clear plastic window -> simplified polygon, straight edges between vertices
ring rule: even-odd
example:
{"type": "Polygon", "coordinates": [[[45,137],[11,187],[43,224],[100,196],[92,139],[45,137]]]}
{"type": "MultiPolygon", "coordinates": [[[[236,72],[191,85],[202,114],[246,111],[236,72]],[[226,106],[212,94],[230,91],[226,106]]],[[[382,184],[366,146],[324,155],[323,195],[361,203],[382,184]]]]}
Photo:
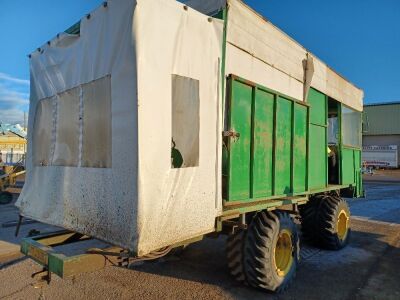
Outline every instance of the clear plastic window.
{"type": "Polygon", "coordinates": [[[111,124],[111,76],[104,77],[61,93],[53,97],[40,100],[37,105],[33,130],[33,163],[38,166],[47,166],[51,165],[60,166],[103,168],[110,168],[112,155],[111,124]]]}
{"type": "Polygon", "coordinates": [[[33,129],[33,164],[37,166],[47,166],[51,164],[52,144],[52,140],[54,124],[54,119],[53,121],[55,102],[55,97],[54,97],[41,100],[37,103],[34,122],[33,129]]]}
{"type": "Polygon", "coordinates": [[[83,99],[83,127],[82,158],[82,167],[105,168],[110,168],[112,164],[112,155],[111,151],[112,147],[111,132],[111,76],[106,76],[99,79],[83,85],[82,87],[83,99]]]}
{"type": "Polygon", "coordinates": [[[338,118],[336,116],[334,117],[329,117],[328,120],[328,144],[331,145],[336,145],[338,144],[339,130],[338,118]]]}
{"type": "Polygon", "coordinates": [[[342,143],[347,146],[361,147],[361,113],[352,109],[346,107],[342,104],[342,143]]]}
{"type": "Polygon", "coordinates": [[[78,87],[62,93],[58,95],[57,108],[56,140],[53,161],[52,165],[61,166],[78,166],[79,156],[79,94],[80,88],[78,87]]]}

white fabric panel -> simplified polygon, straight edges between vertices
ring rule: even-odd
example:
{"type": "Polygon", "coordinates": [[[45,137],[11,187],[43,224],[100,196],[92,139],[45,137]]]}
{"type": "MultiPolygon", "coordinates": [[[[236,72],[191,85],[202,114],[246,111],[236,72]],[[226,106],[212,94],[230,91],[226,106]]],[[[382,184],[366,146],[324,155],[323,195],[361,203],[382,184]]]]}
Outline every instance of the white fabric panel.
{"type": "Polygon", "coordinates": [[[137,48],[139,83],[138,95],[139,127],[139,192],[138,225],[139,238],[138,249],[141,255],[155,249],[202,234],[214,231],[215,217],[220,214],[222,205],[220,179],[221,175],[220,151],[221,147],[221,110],[219,81],[220,77],[219,69],[221,52],[223,23],[219,20],[208,21],[208,17],[194,10],[183,10],[183,4],[174,1],[160,0],[156,1],[140,0],[136,12],[138,48],[137,48]],[[172,92],[171,79],[172,74],[188,77],[199,81],[200,93],[200,150],[198,167],[181,168],[175,169],[171,168],[171,96],[172,92]]]}
{"type": "Polygon", "coordinates": [[[227,44],[226,53],[226,74],[233,74],[269,88],[280,92],[295,99],[302,100],[303,96],[303,84],[299,81],[283,73],[270,65],[264,63],[258,59],[230,44],[227,44]]]}
{"type": "MultiPolygon", "coordinates": [[[[136,225],[137,201],[137,135],[136,62],[133,17],[135,9],[135,0],[114,0],[109,2],[107,7],[102,6],[91,13],[90,20],[85,17],[81,20],[81,32],[79,37],[62,35],[52,40],[51,44],[41,47],[42,51],[33,53],[30,61],[31,73],[31,93],[28,132],[27,172],[25,185],[17,203],[22,215],[44,222],[91,235],[117,245],[135,250],[137,239],[136,225]],[[94,168],[51,166],[38,166],[33,162],[38,149],[30,146],[37,141],[37,130],[33,130],[34,113],[39,109],[44,110],[38,104],[40,99],[47,98],[103,77],[111,73],[111,139],[102,141],[111,145],[98,144],[97,147],[112,148],[112,168],[94,168]]],[[[51,124],[49,117],[39,127],[51,124]]],[[[80,144],[82,137],[82,122],[80,122],[80,144]]]]}
{"type": "MultiPolygon", "coordinates": [[[[279,82],[287,81],[285,86],[291,85],[293,80],[303,83],[304,77],[304,71],[302,63],[307,57],[307,50],[276,27],[253,11],[240,0],[228,0],[229,6],[227,32],[227,43],[232,45],[242,50],[243,59],[238,54],[235,59],[231,58],[227,55],[227,70],[235,69],[238,73],[234,74],[243,77],[240,68],[245,68],[247,73],[249,72],[245,62],[250,60],[245,56],[249,55],[263,63],[265,69],[275,69],[278,71],[268,75],[275,77],[275,82],[279,76],[279,82]],[[235,64],[235,67],[231,67],[230,64],[235,64]]],[[[316,58],[314,57],[315,71],[311,86],[331,97],[357,110],[362,111],[362,106],[363,92],[341,77],[316,58]]],[[[260,70],[253,69],[251,78],[257,78],[256,83],[263,84],[264,79],[261,73],[256,73],[260,70]]],[[[275,86],[266,86],[277,91],[284,93],[275,86]]],[[[299,101],[304,97],[296,97],[299,101]]]]}

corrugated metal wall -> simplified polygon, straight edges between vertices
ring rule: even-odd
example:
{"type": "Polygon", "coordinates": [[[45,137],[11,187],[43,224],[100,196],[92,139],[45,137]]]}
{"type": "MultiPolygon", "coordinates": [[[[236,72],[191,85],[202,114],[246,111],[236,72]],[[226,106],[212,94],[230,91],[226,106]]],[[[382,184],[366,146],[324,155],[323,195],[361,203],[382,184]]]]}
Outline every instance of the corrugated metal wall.
{"type": "Polygon", "coordinates": [[[400,159],[400,134],[398,135],[376,135],[364,136],[363,139],[363,146],[380,146],[397,145],[398,147],[398,156],[400,159]]]}
{"type": "Polygon", "coordinates": [[[364,130],[363,135],[393,135],[400,134],[400,101],[399,103],[376,105],[368,105],[364,106],[364,130]]]}

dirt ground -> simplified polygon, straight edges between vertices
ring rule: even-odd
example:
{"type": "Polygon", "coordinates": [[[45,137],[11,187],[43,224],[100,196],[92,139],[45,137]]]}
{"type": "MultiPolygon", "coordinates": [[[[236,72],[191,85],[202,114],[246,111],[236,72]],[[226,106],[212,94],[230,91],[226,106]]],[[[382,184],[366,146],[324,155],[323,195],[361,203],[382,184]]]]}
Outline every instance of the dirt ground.
{"type": "MultiPolygon", "coordinates": [[[[156,261],[143,263],[128,269],[116,267],[109,267],[100,271],[79,275],[72,279],[63,280],[54,276],[50,285],[35,289],[36,281],[30,278],[32,273],[40,270],[39,266],[30,259],[20,258],[0,266],[0,299],[186,299],[386,299],[400,299],[400,184],[366,182],[367,198],[349,200],[353,216],[352,221],[352,238],[349,246],[340,251],[325,251],[302,244],[301,261],[296,280],[288,291],[280,295],[275,295],[241,285],[232,280],[227,271],[225,255],[225,238],[207,239],[191,246],[179,256],[171,256],[156,261]]],[[[23,225],[22,234],[27,234],[28,229],[35,227],[43,231],[51,229],[41,224],[23,225]]],[[[5,228],[0,228],[0,240],[16,243],[9,235],[5,234],[5,228]]],[[[0,220],[4,221],[1,212],[5,207],[0,207],[0,220]]]]}

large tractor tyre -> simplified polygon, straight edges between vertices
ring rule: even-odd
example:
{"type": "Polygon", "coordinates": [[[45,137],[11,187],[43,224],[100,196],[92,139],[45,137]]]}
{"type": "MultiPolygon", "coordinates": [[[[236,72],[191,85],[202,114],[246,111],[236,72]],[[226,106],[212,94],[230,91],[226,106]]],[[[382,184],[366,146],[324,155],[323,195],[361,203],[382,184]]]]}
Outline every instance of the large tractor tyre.
{"type": "Polygon", "coordinates": [[[287,288],[295,277],[299,258],[299,240],[296,226],[290,216],[284,212],[268,212],[264,211],[258,213],[253,220],[248,229],[245,240],[244,255],[244,272],[248,284],[254,287],[276,292],[282,292],[287,288]]]}
{"type": "Polygon", "coordinates": [[[299,206],[299,210],[301,219],[301,223],[302,239],[303,240],[315,245],[318,245],[318,226],[317,215],[320,205],[323,200],[324,195],[318,195],[311,198],[306,204],[299,206]]]}
{"type": "Polygon", "coordinates": [[[229,235],[227,239],[226,251],[227,253],[228,266],[230,273],[236,281],[243,283],[245,282],[245,278],[243,266],[243,253],[244,241],[246,233],[246,230],[239,230],[234,233],[229,235]]]}
{"type": "Polygon", "coordinates": [[[302,229],[303,233],[306,238],[311,238],[312,242],[318,246],[330,250],[337,250],[341,249],[347,245],[351,234],[350,225],[350,211],[347,202],[338,196],[334,195],[320,195],[310,200],[310,202],[306,204],[304,208],[300,210],[302,221],[302,229]]]}

